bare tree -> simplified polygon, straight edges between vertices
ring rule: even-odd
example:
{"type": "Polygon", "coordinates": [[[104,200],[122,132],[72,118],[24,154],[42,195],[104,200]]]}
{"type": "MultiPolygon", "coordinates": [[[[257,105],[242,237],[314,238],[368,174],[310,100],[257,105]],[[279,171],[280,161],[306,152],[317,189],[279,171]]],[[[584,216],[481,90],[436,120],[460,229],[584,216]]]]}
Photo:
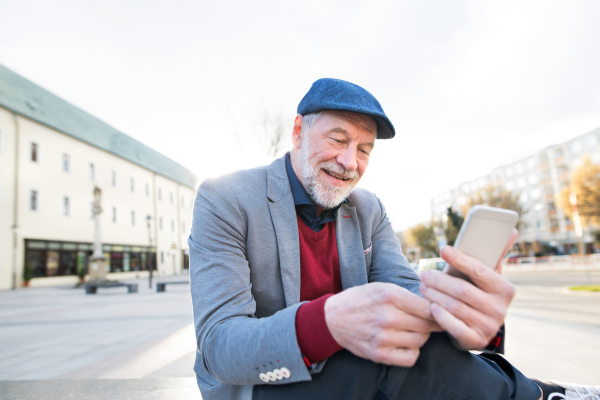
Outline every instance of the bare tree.
{"type": "Polygon", "coordinates": [[[261,148],[263,148],[267,155],[273,157],[279,155],[280,151],[285,148],[290,130],[291,118],[287,118],[286,114],[283,111],[275,112],[268,109],[263,105],[258,106],[257,120],[255,123],[255,133],[258,139],[261,143],[261,148]]]}
{"type": "Polygon", "coordinates": [[[266,106],[263,102],[259,102],[252,117],[248,118],[241,114],[234,108],[228,109],[227,116],[230,125],[230,129],[240,150],[243,152],[250,149],[253,151],[257,149],[266,156],[271,157],[275,157],[281,154],[282,150],[286,149],[294,120],[294,115],[283,112],[283,109],[276,111],[266,106]]]}

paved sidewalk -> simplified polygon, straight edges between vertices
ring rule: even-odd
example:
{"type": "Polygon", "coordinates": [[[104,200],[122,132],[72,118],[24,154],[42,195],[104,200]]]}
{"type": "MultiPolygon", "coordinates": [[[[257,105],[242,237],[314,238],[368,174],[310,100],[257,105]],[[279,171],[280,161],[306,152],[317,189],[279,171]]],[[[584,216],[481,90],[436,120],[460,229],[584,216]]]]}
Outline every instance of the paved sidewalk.
{"type": "MultiPolygon", "coordinates": [[[[146,279],[138,279],[139,293],[129,295],[125,288],[100,289],[96,295],[85,295],[84,289],[62,288],[32,288],[13,291],[0,291],[0,399],[59,399],[66,398],[89,399],[201,399],[196,386],[192,368],[196,351],[189,288],[185,285],[168,285],[166,293],[156,293],[155,287],[150,291],[146,279]]],[[[529,377],[600,384],[600,296],[563,294],[565,284],[585,283],[587,278],[582,273],[519,273],[506,275],[517,287],[517,295],[507,317],[507,358],[529,377]]],[[[159,280],[186,280],[187,276],[175,276],[159,280]]],[[[591,277],[600,283],[600,272],[591,277]]]]}
{"type": "Polygon", "coordinates": [[[66,399],[83,400],[163,400],[167,399],[180,400],[196,400],[201,399],[196,382],[194,378],[171,378],[169,379],[141,380],[130,379],[126,380],[55,380],[33,381],[0,381],[0,398],[13,400],[62,400],[66,399]]]}
{"type": "MultiPolygon", "coordinates": [[[[0,380],[81,379],[137,379],[149,377],[170,377],[168,373],[161,375],[162,369],[179,360],[189,361],[195,349],[191,300],[188,287],[184,285],[168,285],[165,293],[156,293],[155,284],[152,290],[148,288],[147,278],[129,281],[139,283],[139,293],[128,294],[124,287],[97,290],[98,294],[86,296],[84,289],[62,288],[32,288],[0,292],[0,380]]],[[[191,361],[185,371],[175,371],[177,376],[194,377],[191,361]]],[[[186,280],[188,276],[174,276],[158,280],[186,280]]]]}
{"type": "Polygon", "coordinates": [[[585,272],[563,272],[527,273],[523,272],[504,275],[517,287],[517,294],[510,308],[506,322],[507,331],[506,346],[506,357],[527,376],[539,379],[551,379],[588,384],[600,384],[600,296],[596,294],[567,293],[566,286],[586,284],[591,275],[593,282],[600,282],[600,271],[589,275],[585,272]]]}

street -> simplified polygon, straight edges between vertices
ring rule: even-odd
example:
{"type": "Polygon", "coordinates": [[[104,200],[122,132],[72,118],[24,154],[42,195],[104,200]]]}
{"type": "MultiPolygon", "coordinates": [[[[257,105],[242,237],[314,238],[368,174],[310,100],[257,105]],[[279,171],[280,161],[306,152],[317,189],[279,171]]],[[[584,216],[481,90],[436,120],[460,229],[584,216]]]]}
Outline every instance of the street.
{"type": "MultiPolygon", "coordinates": [[[[130,380],[129,386],[138,388],[180,385],[192,399],[200,394],[191,390],[195,384],[193,368],[195,344],[190,294],[186,285],[170,285],[164,294],[148,288],[147,281],[139,279],[139,294],[128,294],[124,288],[100,289],[97,295],[85,295],[83,289],[61,288],[32,288],[0,292],[0,382],[0,395],[10,389],[40,387],[41,392],[48,386],[15,381],[34,380],[53,380],[54,387],[72,388],[69,379],[90,380],[101,379],[112,386],[126,383],[122,379],[130,380]],[[143,383],[151,378],[155,383],[143,383]]],[[[505,275],[517,288],[517,294],[507,318],[506,357],[527,376],[542,379],[554,379],[592,384],[600,384],[600,294],[566,294],[564,285],[586,284],[588,277],[585,272],[550,272],[538,273],[524,272],[505,275]]],[[[185,280],[187,276],[174,276],[160,280],[185,280]]],[[[592,275],[593,282],[600,282],[600,272],[592,275]]]]}
{"type": "Polygon", "coordinates": [[[600,272],[587,273],[583,271],[575,272],[546,272],[540,273],[528,272],[505,274],[506,278],[517,286],[517,294],[511,306],[506,322],[507,333],[506,344],[506,357],[527,376],[543,380],[548,379],[593,384],[600,384],[600,294],[566,293],[565,286],[582,285],[589,284],[590,275],[594,283],[600,282],[600,272]]]}

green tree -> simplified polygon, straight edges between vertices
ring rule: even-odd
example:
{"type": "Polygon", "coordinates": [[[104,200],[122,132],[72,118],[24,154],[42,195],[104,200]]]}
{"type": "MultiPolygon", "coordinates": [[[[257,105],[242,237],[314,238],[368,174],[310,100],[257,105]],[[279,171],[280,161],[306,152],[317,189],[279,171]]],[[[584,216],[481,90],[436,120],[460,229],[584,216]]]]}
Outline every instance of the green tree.
{"type": "Polygon", "coordinates": [[[523,212],[523,209],[519,201],[519,194],[500,187],[496,187],[491,184],[481,189],[474,194],[461,209],[463,215],[466,215],[470,208],[476,205],[484,205],[516,211],[520,216],[523,212]]]}
{"type": "Polygon", "coordinates": [[[417,246],[421,248],[421,251],[424,257],[431,257],[429,256],[437,257],[438,255],[437,243],[432,223],[427,225],[421,223],[409,228],[408,232],[412,240],[417,246]]]}
{"type": "Polygon", "coordinates": [[[563,189],[559,194],[559,205],[567,216],[572,217],[572,207],[569,200],[570,193],[575,193],[577,200],[577,205],[578,211],[583,223],[588,222],[593,224],[600,222],[600,165],[592,164],[589,157],[585,157],[582,165],[571,173],[571,185],[563,189]]]}
{"type": "Polygon", "coordinates": [[[464,221],[464,218],[456,212],[450,207],[448,207],[447,212],[447,216],[448,218],[444,231],[448,245],[454,245],[456,238],[461,227],[464,221]]]}

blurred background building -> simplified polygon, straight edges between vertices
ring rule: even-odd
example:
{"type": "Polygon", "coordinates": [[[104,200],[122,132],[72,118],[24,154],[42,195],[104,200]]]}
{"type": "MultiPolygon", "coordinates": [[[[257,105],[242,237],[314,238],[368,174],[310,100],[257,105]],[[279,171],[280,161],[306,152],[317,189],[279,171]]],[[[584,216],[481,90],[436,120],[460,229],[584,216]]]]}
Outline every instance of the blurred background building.
{"type": "Polygon", "coordinates": [[[161,275],[180,273],[187,265],[187,238],[191,225],[192,208],[198,178],[194,173],[167,157],[117,130],[4,67],[0,65],[0,290],[21,285],[25,265],[33,272],[32,286],[76,282],[78,269],[85,268],[92,250],[94,223],[92,212],[94,187],[102,189],[101,232],[110,272],[124,277],[145,275],[150,265],[161,275]]]}
{"type": "MultiPolygon", "coordinates": [[[[558,204],[559,193],[570,184],[571,172],[582,165],[587,156],[593,164],[600,164],[600,128],[564,142],[543,148],[536,154],[508,165],[493,169],[490,173],[468,182],[464,182],[457,187],[431,198],[432,220],[437,221],[446,221],[448,206],[460,213],[464,213],[464,206],[480,191],[490,185],[496,188],[502,188],[517,195],[522,209],[520,224],[520,236],[517,245],[521,254],[527,256],[532,256],[537,253],[556,254],[566,254],[577,253],[577,240],[573,221],[567,216],[558,204]]],[[[594,242],[590,227],[583,227],[583,239],[588,253],[593,251],[594,242]]]]}

